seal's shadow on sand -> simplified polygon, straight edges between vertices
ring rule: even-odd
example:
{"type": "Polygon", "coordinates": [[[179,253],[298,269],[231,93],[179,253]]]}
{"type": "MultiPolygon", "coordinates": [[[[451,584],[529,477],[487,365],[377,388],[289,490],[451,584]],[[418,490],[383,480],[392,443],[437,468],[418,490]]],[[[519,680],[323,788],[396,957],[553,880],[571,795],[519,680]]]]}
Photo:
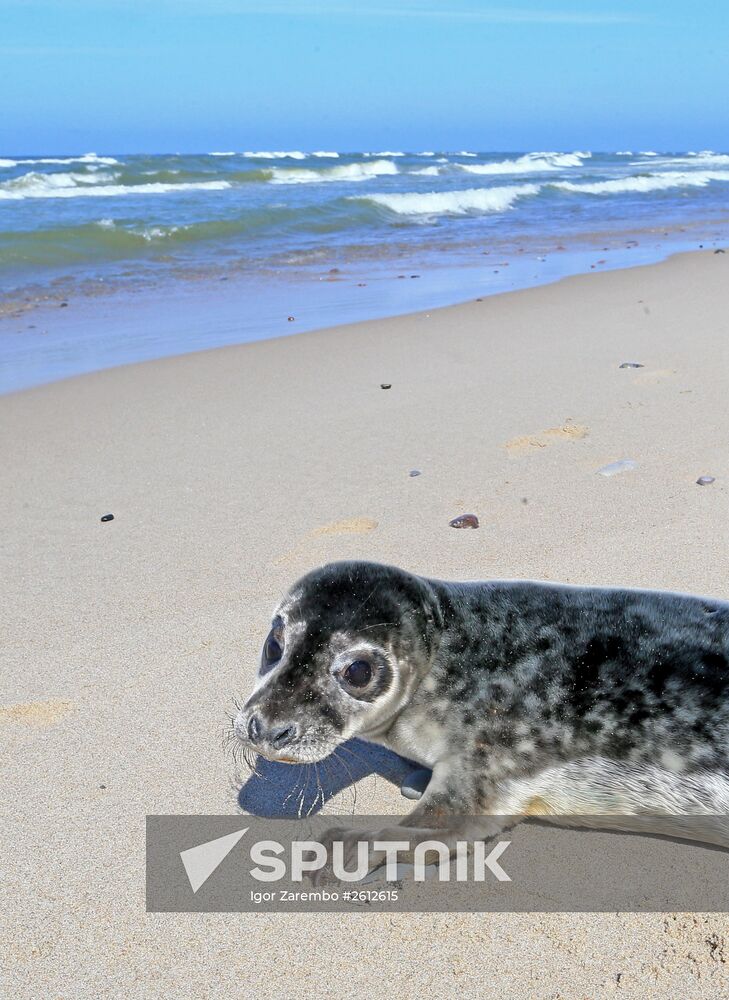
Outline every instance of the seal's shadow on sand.
{"type": "Polygon", "coordinates": [[[240,789],[237,800],[242,810],[250,814],[273,818],[293,818],[317,814],[334,795],[348,788],[350,793],[344,796],[341,809],[354,813],[356,808],[356,782],[373,773],[400,787],[403,779],[419,766],[387,750],[354,738],[338,747],[335,753],[316,765],[293,765],[271,762],[259,756],[256,763],[258,774],[252,773],[240,789]]]}

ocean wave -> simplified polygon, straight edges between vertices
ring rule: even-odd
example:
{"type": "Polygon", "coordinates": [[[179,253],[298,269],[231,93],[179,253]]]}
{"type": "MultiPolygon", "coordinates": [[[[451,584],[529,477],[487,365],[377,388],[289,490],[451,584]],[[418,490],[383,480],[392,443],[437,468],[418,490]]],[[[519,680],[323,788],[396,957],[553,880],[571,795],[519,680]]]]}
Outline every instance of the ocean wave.
{"type": "Polygon", "coordinates": [[[143,183],[168,183],[176,187],[183,183],[193,183],[209,182],[220,179],[235,187],[242,184],[247,184],[265,182],[271,180],[275,167],[262,167],[237,170],[224,170],[220,172],[201,169],[153,169],[141,171],[121,169],[116,173],[115,180],[120,186],[136,187],[143,183]]]}
{"type": "Polygon", "coordinates": [[[691,167],[702,166],[717,166],[729,164],[729,155],[707,151],[703,151],[696,153],[688,153],[684,156],[669,157],[661,158],[652,162],[650,167],[661,166],[687,166],[691,167]]]}
{"type": "Polygon", "coordinates": [[[639,155],[646,157],[654,157],[659,155],[658,153],[654,151],[649,150],[647,151],[639,151],[639,155]]]}
{"type": "Polygon", "coordinates": [[[297,150],[295,151],[247,151],[242,154],[244,157],[256,159],[288,159],[303,160],[307,158],[307,153],[297,150]]]}
{"type": "Polygon", "coordinates": [[[272,168],[272,175],[271,182],[278,184],[290,184],[332,182],[355,182],[364,181],[379,176],[398,174],[398,166],[387,160],[377,160],[365,163],[356,163],[319,170],[309,169],[296,169],[272,168]]]}
{"type": "Polygon", "coordinates": [[[13,192],[20,194],[74,188],[84,186],[91,186],[116,181],[118,174],[67,172],[62,172],[46,174],[38,171],[31,171],[10,180],[0,183],[0,191],[13,192]]]}
{"type": "Polygon", "coordinates": [[[705,187],[713,181],[724,182],[729,181],[729,171],[698,171],[692,172],[674,172],[650,174],[609,180],[592,183],[552,182],[551,187],[580,194],[596,194],[594,195],[629,193],[645,193],[679,187],[705,187]]]}
{"type": "Polygon", "coordinates": [[[57,165],[90,164],[101,166],[110,166],[119,165],[120,161],[112,157],[100,156],[93,152],[75,156],[62,158],[54,157],[11,159],[0,159],[0,167],[13,167],[21,165],[57,165]]]}
{"type": "Polygon", "coordinates": [[[352,196],[352,200],[364,200],[383,207],[398,215],[431,217],[435,216],[474,215],[505,211],[511,208],[518,199],[538,194],[541,185],[528,184],[520,185],[496,187],[488,189],[471,189],[447,192],[378,194],[365,196],[352,196]]]}
{"type": "Polygon", "coordinates": [[[382,158],[387,157],[402,157],[406,156],[406,153],[401,151],[381,151],[379,152],[364,152],[362,155],[366,157],[378,157],[382,158]]]}
{"type": "Polygon", "coordinates": [[[478,155],[477,153],[464,150],[461,150],[454,155],[457,155],[467,157],[477,157],[478,155]]]}
{"type": "Polygon", "coordinates": [[[157,182],[126,185],[115,183],[119,175],[68,173],[44,174],[36,172],[30,172],[12,180],[0,183],[0,200],[21,200],[29,198],[69,198],[85,196],[108,197],[133,194],[160,194],[170,192],[189,190],[223,190],[231,186],[228,181],[209,181],[186,183],[167,183],[157,182]]]}
{"type": "Polygon", "coordinates": [[[224,152],[214,151],[206,154],[213,157],[231,157],[237,155],[237,153],[233,151],[224,152]]]}
{"type": "Polygon", "coordinates": [[[410,171],[411,175],[428,176],[437,176],[441,173],[441,168],[434,166],[429,166],[410,171]]]}
{"type": "Polygon", "coordinates": [[[633,151],[618,151],[614,154],[617,156],[632,156],[634,155],[633,151]]]}
{"type": "Polygon", "coordinates": [[[283,205],[263,207],[244,211],[223,219],[213,218],[185,224],[180,222],[164,224],[140,220],[136,222],[104,216],[90,222],[73,225],[18,231],[0,231],[0,265],[48,266],[61,261],[67,266],[72,263],[90,263],[166,255],[173,251],[177,254],[199,253],[201,247],[219,247],[233,243],[240,248],[240,239],[260,233],[277,233],[277,243],[292,229],[299,233],[304,225],[309,231],[324,234],[348,229],[353,216],[359,216],[370,222],[376,215],[376,208],[357,210],[343,199],[334,206],[347,209],[338,212],[330,206],[326,212],[315,206],[303,214],[298,209],[283,205]]]}
{"type": "Polygon", "coordinates": [[[339,153],[335,151],[315,151],[311,153],[311,157],[322,158],[339,158],[339,153]]]}
{"type": "MultiPolygon", "coordinates": [[[[118,226],[114,220],[109,218],[102,218],[91,225],[107,231],[113,230],[117,236],[123,240],[140,240],[147,243],[167,239],[174,236],[174,234],[187,230],[189,226],[167,225],[151,225],[138,228],[118,226]]],[[[79,227],[80,230],[87,227],[79,227]]]]}
{"type": "Polygon", "coordinates": [[[585,157],[590,154],[578,153],[560,153],[546,152],[544,153],[530,153],[513,160],[507,160],[481,164],[453,164],[459,169],[472,174],[484,175],[517,174],[535,172],[543,172],[581,166],[585,157]]]}
{"type": "Polygon", "coordinates": [[[425,151],[414,154],[420,157],[431,157],[435,156],[435,152],[433,151],[425,151]]]}

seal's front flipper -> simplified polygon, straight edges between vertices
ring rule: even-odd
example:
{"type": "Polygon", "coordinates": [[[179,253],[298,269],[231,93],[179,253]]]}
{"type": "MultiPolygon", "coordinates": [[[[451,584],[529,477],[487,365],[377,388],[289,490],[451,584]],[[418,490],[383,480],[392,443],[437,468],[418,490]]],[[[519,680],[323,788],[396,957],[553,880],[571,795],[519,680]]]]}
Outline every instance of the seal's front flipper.
{"type": "Polygon", "coordinates": [[[406,798],[414,800],[420,799],[426,790],[430,781],[432,774],[431,770],[424,768],[419,768],[409,773],[404,779],[400,788],[401,794],[406,798]]]}

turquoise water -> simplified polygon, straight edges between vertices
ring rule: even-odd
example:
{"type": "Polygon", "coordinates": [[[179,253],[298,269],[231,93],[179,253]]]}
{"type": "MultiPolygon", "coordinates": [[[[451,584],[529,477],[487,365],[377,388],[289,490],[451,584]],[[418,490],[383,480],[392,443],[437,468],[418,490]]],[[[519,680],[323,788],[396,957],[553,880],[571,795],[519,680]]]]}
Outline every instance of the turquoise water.
{"type": "Polygon", "coordinates": [[[0,359],[7,372],[0,385],[11,388],[114,363],[231,342],[231,330],[208,330],[202,342],[180,322],[176,343],[156,344],[153,333],[134,353],[119,335],[118,351],[99,335],[96,364],[88,348],[74,363],[72,337],[66,337],[61,368],[54,362],[56,319],[41,318],[45,340],[35,333],[39,323],[18,321],[34,305],[110,301],[131,292],[160,300],[194,288],[207,290],[206,308],[238,315],[238,341],[353,319],[445,304],[462,298],[537,283],[567,273],[649,259],[725,237],[729,218],[729,154],[711,151],[591,153],[587,151],[493,153],[384,150],[358,153],[294,150],[145,155],[96,154],[0,157],[0,316],[4,315],[0,359]],[[295,309],[298,313],[293,329],[282,312],[295,309]]]}
{"type": "Polygon", "coordinates": [[[664,154],[512,153],[402,153],[398,151],[352,154],[261,151],[239,154],[48,157],[0,158],[0,276],[4,289],[58,275],[124,277],[124,261],[155,275],[180,268],[273,267],[371,255],[395,257],[416,248],[438,252],[556,234],[567,236],[660,224],[675,225],[724,213],[729,203],[729,155],[711,152],[664,154]]]}

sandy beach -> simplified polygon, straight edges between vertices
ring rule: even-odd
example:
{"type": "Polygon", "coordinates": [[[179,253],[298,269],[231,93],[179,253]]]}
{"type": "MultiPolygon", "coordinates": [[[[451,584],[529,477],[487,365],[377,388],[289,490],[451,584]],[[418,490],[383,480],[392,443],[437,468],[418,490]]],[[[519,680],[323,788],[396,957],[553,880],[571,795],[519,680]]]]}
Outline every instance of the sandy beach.
{"type": "MultiPolygon", "coordinates": [[[[569,278],[558,283],[431,311],[102,371],[0,398],[2,538],[2,698],[0,728],[4,761],[5,919],[3,958],[8,995],[18,998],[187,997],[439,997],[453,991],[466,998],[716,998],[729,993],[729,937],[725,916],[696,914],[520,915],[146,915],[144,908],[144,823],[148,813],[234,813],[260,804],[219,744],[227,708],[250,690],[273,605],[297,576],[329,559],[363,558],[393,563],[426,575],[455,579],[502,577],[663,588],[729,598],[728,492],[729,255],[707,251],[674,257],[661,264],[569,278]],[[479,530],[453,530],[448,520],[471,511],[480,518],[479,530]],[[638,464],[607,478],[598,469],[623,458],[638,464]]],[[[357,812],[406,812],[395,760],[358,782],[357,812]]],[[[326,804],[329,812],[352,808],[347,788],[326,804]]],[[[281,786],[296,777],[282,766],[281,786]]]]}

